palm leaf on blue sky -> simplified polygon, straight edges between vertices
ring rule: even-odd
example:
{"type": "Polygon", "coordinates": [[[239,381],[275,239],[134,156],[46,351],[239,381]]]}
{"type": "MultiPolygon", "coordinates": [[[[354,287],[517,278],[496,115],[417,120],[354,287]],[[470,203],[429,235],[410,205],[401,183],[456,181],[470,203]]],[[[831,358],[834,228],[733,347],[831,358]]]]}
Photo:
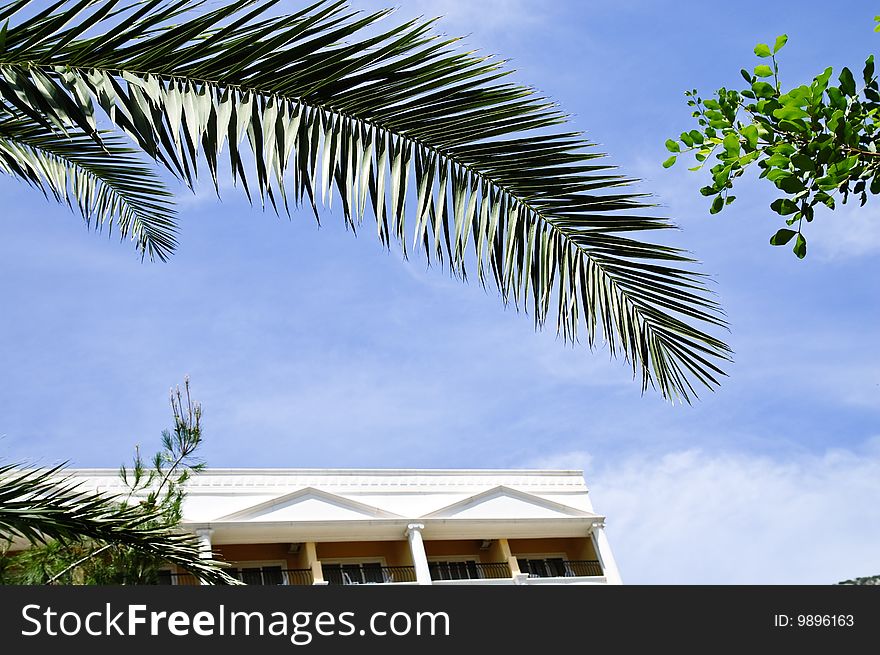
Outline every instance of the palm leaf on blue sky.
{"type": "MultiPolygon", "coordinates": [[[[101,133],[102,117],[130,136],[139,149],[191,186],[203,170],[216,182],[224,167],[249,196],[282,211],[305,203],[319,216],[319,204],[338,203],[347,226],[365,230],[368,215],[382,244],[419,249],[464,279],[470,269],[482,284],[494,284],[504,300],[530,312],[538,328],[553,320],[565,340],[607,344],[612,353],[627,358],[645,390],[652,385],[670,399],[690,400],[698,387],[716,386],[730,349],[710,333],[726,323],[686,253],[642,239],[641,233],[672,227],[669,221],[649,214],[639,194],[573,128],[555,105],[530,89],[505,81],[509,71],[500,61],[455,49],[455,40],[434,34],[430,21],[416,20],[388,27],[381,23],[388,13],[359,14],[344,2],[320,1],[294,14],[278,14],[273,0],[235,0],[219,6],[191,0],[33,2],[21,0],[0,7],[0,119],[69,139],[90,139],[112,159],[119,145],[101,133]]],[[[176,223],[163,186],[155,176],[144,175],[141,193],[127,192],[131,178],[124,170],[111,176],[102,161],[103,178],[89,178],[116,192],[114,203],[73,201],[97,224],[112,223],[149,257],[165,260],[174,249],[176,223]]],[[[8,158],[3,170],[69,199],[85,186],[72,180],[82,173],[72,153],[43,152],[0,134],[8,158]],[[49,156],[54,166],[36,164],[49,156]]],[[[137,164],[119,151],[131,174],[137,164]]]]}

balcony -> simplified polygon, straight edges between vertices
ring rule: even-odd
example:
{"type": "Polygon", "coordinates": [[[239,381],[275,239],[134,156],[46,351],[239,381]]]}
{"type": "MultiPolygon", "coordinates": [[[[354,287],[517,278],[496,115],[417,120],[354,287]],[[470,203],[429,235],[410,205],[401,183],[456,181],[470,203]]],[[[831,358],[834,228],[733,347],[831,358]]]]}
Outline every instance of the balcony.
{"type": "Polygon", "coordinates": [[[483,580],[504,579],[509,580],[512,576],[508,563],[481,563],[471,560],[466,561],[439,561],[429,562],[429,569],[433,581],[483,580]]]}
{"type": "Polygon", "coordinates": [[[519,558],[518,561],[521,573],[527,574],[530,579],[551,578],[566,578],[599,577],[604,576],[601,564],[598,560],[567,560],[560,558],[535,559],[527,558],[519,558]]]}
{"type": "Polygon", "coordinates": [[[327,563],[322,566],[325,581],[331,585],[383,584],[408,583],[416,583],[415,566],[385,566],[375,563],[331,564],[327,563]]]}

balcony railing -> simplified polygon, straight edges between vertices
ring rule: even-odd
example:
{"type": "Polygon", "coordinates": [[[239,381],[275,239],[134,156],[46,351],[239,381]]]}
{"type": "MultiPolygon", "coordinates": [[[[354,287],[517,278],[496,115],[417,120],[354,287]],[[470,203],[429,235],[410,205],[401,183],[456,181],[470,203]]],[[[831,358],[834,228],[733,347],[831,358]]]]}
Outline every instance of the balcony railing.
{"type": "Polygon", "coordinates": [[[313,578],[311,569],[295,569],[283,571],[285,582],[282,584],[293,586],[308,586],[313,584],[313,578]]]}
{"type": "Polygon", "coordinates": [[[324,579],[331,585],[380,584],[386,584],[416,581],[415,568],[411,566],[381,566],[377,564],[347,564],[341,565],[323,564],[324,579]]]}
{"type": "MultiPolygon", "coordinates": [[[[312,573],[310,569],[301,569],[285,570],[266,567],[268,568],[250,570],[234,569],[227,571],[232,577],[248,585],[257,586],[307,586],[313,583],[312,573]]],[[[156,584],[160,585],[196,586],[200,584],[199,580],[194,575],[187,573],[178,574],[160,570],[156,584]]]]}
{"type": "MultiPolygon", "coordinates": [[[[324,579],[332,585],[379,584],[416,582],[415,568],[411,566],[380,566],[376,564],[348,564],[342,565],[324,564],[324,579]]],[[[565,560],[553,558],[549,559],[519,559],[520,571],[532,578],[577,577],[600,577],[604,575],[600,562],[596,560],[565,560]]],[[[472,561],[457,562],[429,562],[429,569],[433,581],[499,579],[510,578],[512,574],[507,563],[479,563],[472,561]]],[[[228,571],[230,575],[248,585],[257,586],[305,586],[313,584],[312,570],[308,569],[283,570],[275,567],[264,567],[260,569],[232,569],[228,571]]],[[[199,580],[192,574],[160,571],[156,581],[157,585],[199,586],[199,580]]]]}
{"type": "Polygon", "coordinates": [[[428,562],[432,580],[438,581],[453,580],[471,580],[490,579],[511,578],[511,571],[508,563],[480,563],[473,561],[463,561],[459,562],[428,562]]]}
{"type": "Polygon", "coordinates": [[[601,564],[598,560],[581,560],[579,561],[565,561],[566,577],[600,577],[604,575],[601,564]]]}
{"type": "Polygon", "coordinates": [[[536,559],[519,558],[519,564],[521,572],[535,578],[564,577],[600,577],[604,575],[600,562],[596,560],[564,560],[560,558],[536,559]]]}

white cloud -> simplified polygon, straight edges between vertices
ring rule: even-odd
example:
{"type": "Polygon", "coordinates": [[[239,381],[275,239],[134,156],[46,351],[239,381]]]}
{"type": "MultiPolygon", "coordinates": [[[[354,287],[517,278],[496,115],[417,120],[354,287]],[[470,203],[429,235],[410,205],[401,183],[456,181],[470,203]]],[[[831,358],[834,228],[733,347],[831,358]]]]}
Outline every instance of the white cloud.
{"type": "MultiPolygon", "coordinates": [[[[880,212],[870,204],[859,208],[857,199],[853,198],[850,204],[839,207],[835,212],[825,211],[820,213],[812,224],[805,226],[805,233],[808,237],[811,250],[819,258],[826,261],[833,261],[875,255],[880,251],[880,212]]],[[[869,203],[876,203],[876,199],[869,199],[869,203]]]]}
{"type": "Polygon", "coordinates": [[[608,516],[608,534],[625,582],[633,584],[829,584],[853,577],[880,574],[880,439],[874,438],[860,450],[831,450],[820,456],[804,455],[781,459],[731,452],[714,454],[698,450],[673,451],[661,457],[631,456],[610,465],[593,467],[593,458],[586,452],[571,452],[531,462],[541,468],[583,468],[598,512],[608,516]]]}

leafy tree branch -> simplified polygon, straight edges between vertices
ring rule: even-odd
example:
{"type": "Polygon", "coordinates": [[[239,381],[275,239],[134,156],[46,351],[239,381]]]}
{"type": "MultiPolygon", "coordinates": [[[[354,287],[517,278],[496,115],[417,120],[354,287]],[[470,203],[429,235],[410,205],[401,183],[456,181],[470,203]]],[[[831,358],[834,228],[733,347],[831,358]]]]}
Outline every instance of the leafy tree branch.
{"type": "Polygon", "coordinates": [[[771,48],[768,44],[757,44],[754,54],[766,62],[740,72],[748,86],[737,91],[721,87],[707,100],[695,89],[685,92],[698,127],[666,141],[666,147],[672,154],[662,165],[667,168],[674,166],[682,154],[692,154],[698,164],[688,170],[701,171],[710,163],[710,183],[700,189],[702,195],[711,198],[710,214],[717,214],[735,201],[734,184],[748,169],[758,167],[760,178],[771,182],[782,195],[771,203],[770,208],[786,222],[770,239],[771,245],[784,246],[794,241],[793,252],[802,260],[807,254],[806,223],[812,222],[821,206],[831,210],[853,198],[865,206],[869,194],[880,194],[880,153],[878,149],[878,113],[880,109],[880,94],[873,55],[868,56],[858,82],[850,68],[843,68],[835,80],[832,67],[827,68],[809,83],[783,91],[777,57],[788,41],[787,35],[780,35],[771,48]]]}

